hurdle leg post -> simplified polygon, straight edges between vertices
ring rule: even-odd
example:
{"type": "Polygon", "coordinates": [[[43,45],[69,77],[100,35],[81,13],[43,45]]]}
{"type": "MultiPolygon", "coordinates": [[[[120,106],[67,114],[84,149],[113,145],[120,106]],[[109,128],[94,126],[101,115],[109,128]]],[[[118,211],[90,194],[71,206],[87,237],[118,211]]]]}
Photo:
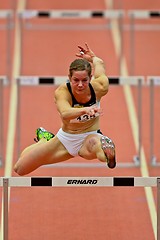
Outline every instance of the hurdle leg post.
{"type": "Polygon", "coordinates": [[[157,178],[157,240],[160,240],[160,178],[157,178]]]}
{"type": "Polygon", "coordinates": [[[156,164],[156,157],[154,155],[154,83],[153,79],[151,79],[150,84],[150,159],[151,165],[155,166],[156,164]]]}
{"type": "Polygon", "coordinates": [[[119,61],[119,75],[122,75],[122,68],[123,54],[123,15],[120,15],[118,20],[120,21],[118,21],[119,25],[120,39],[120,46],[119,61]]]}
{"type": "Polygon", "coordinates": [[[139,79],[138,84],[138,140],[139,144],[138,151],[138,156],[139,164],[140,166],[141,158],[141,150],[142,134],[142,84],[141,79],[139,79]]]}
{"type": "Polygon", "coordinates": [[[135,34],[134,30],[135,32],[134,26],[135,22],[134,21],[134,15],[131,15],[130,20],[130,75],[134,75],[134,70],[135,58],[134,60],[135,56],[135,52],[134,54],[135,48],[135,44],[134,42],[135,38],[134,40],[135,36],[135,34]]]}
{"type": "Polygon", "coordinates": [[[2,167],[3,163],[3,156],[4,158],[3,154],[3,150],[4,152],[3,147],[4,149],[3,140],[3,79],[0,79],[0,167],[2,167]]]}
{"type": "Polygon", "coordinates": [[[7,178],[3,178],[3,240],[8,240],[8,193],[9,179],[7,178]]]}
{"type": "Polygon", "coordinates": [[[13,27],[12,24],[12,17],[10,11],[7,16],[7,54],[6,58],[7,74],[7,82],[8,80],[10,84],[11,82],[11,56],[10,58],[11,54],[11,32],[13,27]]]}
{"type": "Polygon", "coordinates": [[[17,157],[19,157],[20,152],[21,148],[20,144],[21,138],[21,126],[20,121],[21,123],[20,118],[20,79],[17,79],[17,126],[16,124],[17,130],[17,157]]]}

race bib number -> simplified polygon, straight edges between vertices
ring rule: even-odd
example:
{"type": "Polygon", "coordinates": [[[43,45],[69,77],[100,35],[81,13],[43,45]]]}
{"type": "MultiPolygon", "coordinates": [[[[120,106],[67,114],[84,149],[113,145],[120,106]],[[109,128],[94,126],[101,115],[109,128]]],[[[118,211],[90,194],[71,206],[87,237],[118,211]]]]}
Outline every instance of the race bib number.
{"type": "Polygon", "coordinates": [[[74,119],[70,120],[70,123],[80,123],[88,121],[93,119],[94,118],[98,117],[99,115],[99,113],[96,113],[92,116],[91,116],[87,114],[82,115],[74,119]]]}

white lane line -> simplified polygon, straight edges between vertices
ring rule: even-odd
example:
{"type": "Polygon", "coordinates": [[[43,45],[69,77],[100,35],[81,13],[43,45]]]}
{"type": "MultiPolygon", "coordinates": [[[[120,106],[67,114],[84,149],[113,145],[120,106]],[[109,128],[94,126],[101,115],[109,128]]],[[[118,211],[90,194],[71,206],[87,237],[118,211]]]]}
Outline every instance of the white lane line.
{"type": "MultiPolygon", "coordinates": [[[[12,175],[13,154],[14,150],[14,145],[15,139],[14,141],[15,135],[16,124],[17,104],[17,86],[15,81],[15,77],[19,76],[20,72],[20,55],[21,57],[20,48],[21,44],[20,33],[20,27],[18,19],[16,15],[15,16],[15,26],[14,45],[13,66],[11,78],[11,87],[10,92],[11,92],[10,96],[8,124],[7,142],[6,147],[6,156],[5,163],[4,176],[9,177],[12,175]]],[[[16,13],[17,13],[25,8],[26,2],[25,0],[19,0],[17,4],[17,9],[16,13]]],[[[1,220],[0,233],[0,238],[3,239],[3,202],[2,204],[1,220]]],[[[9,192],[9,201],[10,199],[10,190],[9,192]]]]}
{"type": "MultiPolygon", "coordinates": [[[[130,86],[125,85],[123,88],[128,111],[131,125],[132,129],[132,132],[136,149],[138,152],[138,122],[133,98],[130,86]]],[[[155,239],[157,239],[157,216],[155,203],[152,190],[151,187],[146,187],[144,189],[150,214],[152,226],[154,234],[155,239]]],[[[117,20],[112,20],[111,23],[111,31],[116,53],[119,58],[120,52],[120,34],[118,26],[117,20]]],[[[140,169],[142,177],[148,177],[149,173],[146,159],[143,146],[141,148],[141,167],[140,169]]],[[[128,76],[128,73],[126,61],[124,57],[122,59],[121,71],[121,75],[128,76]]],[[[113,0],[105,0],[106,7],[110,8],[111,10],[113,7],[113,0]]]]}

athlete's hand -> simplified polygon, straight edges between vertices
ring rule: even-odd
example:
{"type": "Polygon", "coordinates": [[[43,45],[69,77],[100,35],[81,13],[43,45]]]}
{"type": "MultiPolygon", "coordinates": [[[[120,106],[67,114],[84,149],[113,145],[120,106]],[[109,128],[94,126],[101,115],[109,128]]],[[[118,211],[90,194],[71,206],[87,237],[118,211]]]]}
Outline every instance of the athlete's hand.
{"type": "Polygon", "coordinates": [[[86,114],[90,116],[94,116],[97,112],[99,115],[102,115],[102,109],[98,108],[100,107],[94,106],[90,106],[92,107],[85,107],[86,114]]]}
{"type": "Polygon", "coordinates": [[[90,62],[93,62],[93,57],[95,57],[95,54],[94,53],[90,48],[86,42],[85,44],[85,48],[81,47],[83,46],[78,46],[79,49],[79,53],[76,54],[76,56],[81,58],[85,59],[90,62]]]}

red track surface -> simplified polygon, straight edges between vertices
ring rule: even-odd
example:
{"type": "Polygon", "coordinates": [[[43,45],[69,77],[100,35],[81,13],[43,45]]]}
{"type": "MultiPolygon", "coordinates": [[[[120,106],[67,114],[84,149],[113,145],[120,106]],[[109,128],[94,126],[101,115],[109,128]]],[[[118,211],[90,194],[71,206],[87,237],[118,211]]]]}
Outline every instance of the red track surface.
{"type": "MultiPolygon", "coordinates": [[[[135,240],[153,240],[154,238],[148,207],[143,188],[124,188],[27,188],[12,188],[11,193],[9,219],[9,240],[20,240],[50,239],[83,240],[126,240],[130,239],[135,240]]],[[[119,75],[118,68],[119,70],[118,62],[112,37],[110,30],[78,30],[78,26],[77,30],[23,30],[22,67],[21,75],[35,75],[39,76],[54,75],[68,75],[68,66],[75,56],[77,49],[77,44],[84,44],[86,41],[96,53],[105,60],[107,72],[109,76],[114,76],[119,75]]],[[[55,86],[53,87],[22,87],[21,92],[21,149],[32,143],[34,136],[35,128],[42,126],[56,133],[60,126],[59,118],[54,104],[53,97],[55,86]]],[[[116,146],[118,162],[132,162],[133,156],[137,154],[134,143],[126,104],[123,90],[121,86],[111,86],[109,93],[102,103],[104,114],[101,121],[101,130],[107,135],[114,139],[116,146]]],[[[135,70],[134,74],[143,76],[154,75],[159,75],[159,47],[160,31],[142,31],[136,32],[135,43],[135,70]]],[[[140,168],[117,168],[113,170],[103,168],[79,168],[75,169],[63,168],[46,168],[40,168],[28,176],[141,176],[140,168]]],[[[33,9],[105,9],[105,4],[103,0],[89,1],[74,2],[70,0],[64,1],[63,4],[59,1],[34,1],[27,0],[26,9],[33,9]]],[[[150,176],[159,176],[159,168],[150,167],[149,150],[150,139],[149,130],[149,88],[143,87],[143,102],[142,118],[143,145],[148,164],[149,172],[150,176]]],[[[105,24],[106,20],[102,19],[90,19],[88,20],[78,20],[73,23],[73,20],[33,20],[36,24],[41,23],[76,26],[86,23],[91,26],[96,26],[100,24],[105,24]]],[[[151,1],[147,0],[131,5],[130,1],[122,1],[116,4],[114,8],[133,9],[156,9],[160,8],[158,1],[151,1]]],[[[159,159],[159,148],[160,142],[158,132],[160,120],[159,107],[159,89],[156,89],[155,96],[155,154],[159,159]]],[[[5,111],[4,116],[5,122],[4,131],[6,136],[7,130],[10,89],[6,87],[4,95],[5,103],[5,111]]],[[[130,67],[129,56],[129,33],[124,31],[124,56],[126,57],[128,68],[130,67]]],[[[4,5],[0,4],[0,9],[12,8],[17,6],[6,1],[4,5]]],[[[3,53],[3,64],[1,70],[1,75],[5,75],[5,54],[3,53]]],[[[71,161],[72,162],[87,162],[78,157],[71,161]]],[[[17,160],[16,145],[12,164],[17,160]]],[[[131,89],[136,103],[136,89],[131,89]]],[[[3,44],[5,44],[5,35],[1,33],[3,44]]],[[[4,174],[4,169],[0,169],[2,177],[4,174]]],[[[155,21],[149,20],[149,24],[155,21]]],[[[1,44],[0,49],[4,49],[1,44]]],[[[14,172],[12,176],[16,176],[14,172]]]]}

